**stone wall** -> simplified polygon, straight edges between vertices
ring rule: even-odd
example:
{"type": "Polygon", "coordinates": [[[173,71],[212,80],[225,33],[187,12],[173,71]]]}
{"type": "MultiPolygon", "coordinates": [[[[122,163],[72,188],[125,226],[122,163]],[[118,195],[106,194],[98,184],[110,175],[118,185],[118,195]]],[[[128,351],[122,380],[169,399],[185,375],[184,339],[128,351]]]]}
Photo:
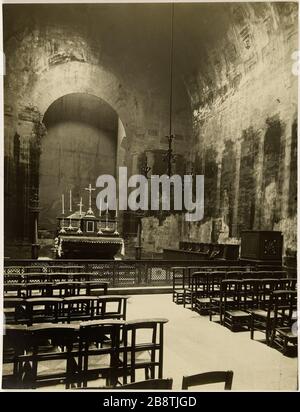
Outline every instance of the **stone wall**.
{"type": "MultiPolygon", "coordinates": [[[[185,230],[177,231],[178,240],[191,239],[202,242],[217,241],[239,241],[241,230],[252,229],[281,230],[284,235],[284,249],[296,250],[296,233],[297,149],[296,145],[297,125],[297,78],[292,72],[292,55],[298,48],[298,29],[297,22],[298,8],[296,3],[255,3],[227,5],[223,12],[223,20],[228,19],[232,23],[228,26],[210,20],[211,29],[207,28],[207,36],[210,40],[201,50],[193,76],[187,73],[185,81],[188,88],[193,110],[194,132],[196,137],[194,167],[196,173],[203,173],[205,177],[205,213],[203,222],[184,226],[189,227],[188,237],[185,230]],[[221,219],[223,229],[215,233],[216,219],[221,219]],[[218,33],[214,32],[216,27],[220,28],[218,33]]],[[[169,224],[163,224],[159,231],[168,230],[171,234],[178,227],[178,219],[174,219],[172,229],[168,229],[169,224]]],[[[156,250],[166,244],[158,238],[155,244],[156,250]]],[[[151,246],[146,239],[145,247],[148,251],[151,246]]],[[[168,247],[174,244],[171,240],[168,247]]]]}
{"type": "MultiPolygon", "coordinates": [[[[180,213],[163,218],[152,216],[143,220],[143,235],[145,251],[161,251],[163,247],[175,247],[180,240],[188,239],[200,241],[238,241],[242,229],[281,229],[285,236],[285,248],[296,249],[297,103],[297,77],[292,74],[292,53],[298,49],[297,3],[202,4],[193,5],[175,4],[174,66],[172,130],[176,135],[174,146],[178,158],[173,170],[179,173],[185,172],[187,160],[192,161],[195,173],[205,175],[205,215],[203,221],[192,224],[185,223],[180,213]]],[[[126,138],[121,141],[122,165],[128,166],[128,175],[139,172],[142,159],[147,156],[152,168],[151,173],[163,173],[167,167],[162,155],[167,148],[166,136],[169,132],[170,64],[170,5],[131,5],[4,5],[4,45],[7,67],[5,79],[5,235],[6,245],[27,243],[30,237],[30,216],[28,207],[32,188],[39,188],[40,152],[47,130],[43,122],[44,115],[53,102],[73,93],[92,95],[105,101],[117,114],[124,127],[126,138]]]]}
{"type": "MultiPolygon", "coordinates": [[[[43,140],[51,137],[43,123],[43,117],[50,106],[59,99],[74,93],[78,93],[95,96],[105,101],[117,113],[127,136],[123,141],[120,162],[128,167],[130,174],[139,172],[138,158],[145,151],[167,146],[164,140],[169,130],[169,82],[165,80],[169,75],[169,58],[170,30],[161,24],[162,38],[159,44],[152,36],[153,26],[140,6],[134,4],[129,11],[122,6],[75,5],[4,5],[4,49],[6,57],[5,98],[5,238],[7,253],[12,254],[10,245],[30,242],[30,220],[29,205],[32,189],[39,189],[40,154],[43,140]],[[129,34],[128,25],[133,29],[129,34]],[[128,19],[132,19],[132,24],[128,24],[128,19]],[[140,44],[135,43],[139,37],[140,44]]],[[[190,139],[192,123],[188,97],[181,79],[177,79],[174,86],[174,92],[179,97],[174,105],[174,123],[183,139],[190,139]]],[[[170,11],[164,5],[161,10],[154,11],[153,18],[164,21],[170,11]]],[[[187,144],[178,147],[182,152],[186,152],[187,144]]]]}

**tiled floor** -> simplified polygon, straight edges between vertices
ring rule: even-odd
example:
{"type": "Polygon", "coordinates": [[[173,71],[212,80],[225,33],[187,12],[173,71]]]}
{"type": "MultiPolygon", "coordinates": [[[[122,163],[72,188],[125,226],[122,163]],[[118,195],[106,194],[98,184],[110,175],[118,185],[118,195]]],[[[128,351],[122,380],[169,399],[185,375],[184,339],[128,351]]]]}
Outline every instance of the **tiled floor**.
{"type": "MultiPolygon", "coordinates": [[[[173,390],[181,389],[182,376],[213,370],[234,370],[233,390],[248,390],[252,391],[271,390],[297,390],[297,358],[288,358],[275,349],[267,346],[263,343],[264,335],[259,332],[255,334],[255,340],[250,340],[250,332],[232,332],[216,323],[209,321],[208,317],[199,315],[172,302],[171,295],[140,295],[129,298],[127,319],[162,317],[170,319],[165,328],[164,377],[173,377],[173,390]]],[[[223,386],[215,385],[200,388],[204,390],[221,390],[223,386]]]]}

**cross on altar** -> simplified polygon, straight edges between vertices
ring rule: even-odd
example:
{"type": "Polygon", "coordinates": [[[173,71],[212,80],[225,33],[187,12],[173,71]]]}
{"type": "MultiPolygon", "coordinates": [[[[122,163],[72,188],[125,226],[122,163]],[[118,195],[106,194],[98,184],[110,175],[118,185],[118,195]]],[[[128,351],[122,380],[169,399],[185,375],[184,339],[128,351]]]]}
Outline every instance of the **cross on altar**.
{"type": "Polygon", "coordinates": [[[80,201],[78,205],[79,207],[79,214],[81,218],[82,215],[82,209],[83,203],[82,202],[82,198],[80,198],[80,201]]]}
{"type": "Polygon", "coordinates": [[[90,183],[88,188],[85,188],[85,191],[86,189],[89,193],[89,208],[87,212],[87,214],[93,214],[92,208],[91,207],[91,203],[92,191],[96,190],[95,189],[94,187],[93,189],[90,183]]]}

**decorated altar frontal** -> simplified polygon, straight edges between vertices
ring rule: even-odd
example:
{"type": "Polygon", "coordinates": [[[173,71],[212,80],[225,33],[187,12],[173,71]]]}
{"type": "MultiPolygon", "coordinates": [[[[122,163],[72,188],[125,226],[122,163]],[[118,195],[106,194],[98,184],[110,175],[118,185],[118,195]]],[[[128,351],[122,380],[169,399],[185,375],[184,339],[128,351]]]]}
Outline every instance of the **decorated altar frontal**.
{"type": "MultiPolygon", "coordinates": [[[[90,184],[86,189],[89,193],[89,206],[86,212],[83,211],[82,197],[78,205],[80,209],[68,215],[65,214],[64,195],[62,195],[62,214],[58,218],[58,225],[57,236],[54,242],[54,246],[56,258],[61,259],[115,259],[116,255],[121,256],[125,255],[124,246],[124,240],[120,236],[118,230],[118,215],[116,210],[110,212],[108,206],[103,216],[100,204],[99,217],[96,217],[92,208],[91,196],[93,189],[90,184]],[[112,217],[111,212],[114,212],[112,217]]],[[[72,194],[70,190],[70,212],[72,212],[72,194]]]]}

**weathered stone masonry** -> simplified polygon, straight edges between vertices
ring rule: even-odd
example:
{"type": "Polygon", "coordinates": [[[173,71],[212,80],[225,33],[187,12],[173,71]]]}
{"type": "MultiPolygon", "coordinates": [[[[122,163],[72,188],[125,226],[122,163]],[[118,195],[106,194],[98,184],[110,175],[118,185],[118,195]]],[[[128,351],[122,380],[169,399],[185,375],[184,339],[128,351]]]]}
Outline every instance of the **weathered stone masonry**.
{"type": "MultiPolygon", "coordinates": [[[[143,219],[143,244],[146,251],[160,252],[163,247],[176,247],[181,239],[194,239],[200,241],[238,241],[242,229],[276,229],[284,231],[286,249],[296,250],[297,138],[297,77],[292,74],[292,53],[298,49],[297,3],[277,3],[195,5],[191,8],[181,4],[175,6],[174,98],[173,127],[176,137],[174,149],[178,155],[174,170],[183,174],[188,161],[192,160],[194,172],[205,174],[205,219],[201,222],[187,225],[181,214],[173,214],[161,220],[154,216],[143,219]]],[[[169,49],[170,44],[169,5],[162,5],[158,11],[152,4],[145,12],[135,4],[128,15],[122,8],[103,6],[100,12],[90,5],[83,14],[81,6],[72,6],[72,19],[67,18],[69,11],[66,5],[52,6],[51,13],[47,7],[5,5],[4,10],[4,42],[7,66],[5,84],[5,228],[6,255],[18,252],[23,256],[29,241],[30,225],[28,207],[31,189],[39,186],[40,154],[42,139],[48,134],[43,121],[47,109],[59,99],[73,93],[89,94],[106,101],[116,113],[124,126],[126,138],[122,143],[122,165],[127,165],[130,173],[138,173],[142,157],[146,154],[153,173],[163,173],[165,165],[161,156],[167,145],[165,137],[168,133],[169,117],[169,49]]]]}

